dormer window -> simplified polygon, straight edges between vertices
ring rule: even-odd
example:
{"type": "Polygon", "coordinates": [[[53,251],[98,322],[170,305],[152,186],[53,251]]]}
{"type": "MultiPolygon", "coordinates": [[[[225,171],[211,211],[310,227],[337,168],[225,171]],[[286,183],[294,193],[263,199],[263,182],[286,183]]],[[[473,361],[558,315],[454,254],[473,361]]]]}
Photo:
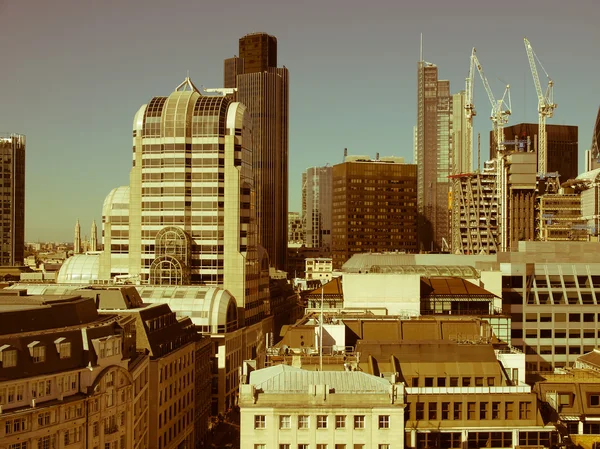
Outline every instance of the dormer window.
{"type": "Polygon", "coordinates": [[[56,345],[56,349],[60,359],[66,359],[71,357],[71,342],[67,341],[65,337],[60,337],[54,341],[55,345],[56,345]]]}
{"type": "Polygon", "coordinates": [[[46,361],[46,355],[45,346],[41,345],[39,341],[34,341],[28,344],[29,351],[34,363],[41,363],[46,361]]]}
{"type": "Polygon", "coordinates": [[[9,345],[2,345],[0,348],[0,359],[1,367],[4,368],[15,367],[17,364],[17,350],[9,345]]]}

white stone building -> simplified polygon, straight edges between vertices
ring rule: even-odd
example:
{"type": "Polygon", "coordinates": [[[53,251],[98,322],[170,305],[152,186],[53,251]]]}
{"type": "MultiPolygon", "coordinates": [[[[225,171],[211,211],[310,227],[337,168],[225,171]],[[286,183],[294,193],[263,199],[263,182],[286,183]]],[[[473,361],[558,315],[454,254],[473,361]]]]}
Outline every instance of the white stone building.
{"type": "Polygon", "coordinates": [[[309,371],[285,365],[279,365],[251,372],[245,383],[240,386],[240,433],[242,449],[399,449],[404,448],[404,386],[383,378],[356,371],[309,371]]]}

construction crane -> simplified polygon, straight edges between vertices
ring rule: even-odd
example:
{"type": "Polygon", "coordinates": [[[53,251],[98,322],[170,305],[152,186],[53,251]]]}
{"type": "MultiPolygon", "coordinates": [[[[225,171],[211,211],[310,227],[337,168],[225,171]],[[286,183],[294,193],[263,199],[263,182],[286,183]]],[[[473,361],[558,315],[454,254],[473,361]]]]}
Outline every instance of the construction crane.
{"type": "MultiPolygon", "coordinates": [[[[475,67],[477,69],[485,89],[492,108],[490,116],[493,127],[494,144],[497,152],[496,162],[497,174],[495,190],[498,201],[498,210],[502,221],[501,230],[500,247],[502,251],[506,250],[507,242],[506,219],[507,215],[506,208],[507,204],[505,198],[506,186],[504,174],[504,126],[508,121],[508,117],[511,113],[510,86],[507,85],[503,95],[498,101],[494,96],[481,64],[477,57],[475,48],[473,48],[471,54],[469,76],[466,80],[466,92],[465,107],[467,151],[472,154],[473,128],[472,120],[476,113],[473,102],[474,97],[473,92],[475,67]]],[[[487,216],[487,222],[488,228],[491,217],[487,216]]]]}
{"type": "Polygon", "coordinates": [[[465,144],[466,148],[465,154],[472,158],[473,150],[473,117],[477,114],[473,103],[474,69],[474,60],[475,48],[473,48],[470,60],[470,65],[469,74],[465,81],[465,107],[464,105],[465,113],[465,128],[466,140],[465,144]]]}
{"type": "MultiPolygon", "coordinates": [[[[499,245],[500,251],[506,251],[508,246],[508,213],[507,190],[505,171],[504,125],[508,122],[508,117],[511,113],[510,85],[506,86],[503,96],[498,101],[494,96],[480,63],[473,48],[472,56],[474,64],[478,71],[489,99],[492,108],[490,116],[493,126],[494,143],[496,146],[496,183],[495,187],[498,204],[498,221],[500,225],[499,245]]],[[[492,219],[488,215],[487,219],[488,223],[492,219]]]]}
{"type": "Polygon", "coordinates": [[[538,99],[539,126],[538,133],[538,170],[541,177],[545,177],[547,172],[547,143],[546,118],[553,118],[554,109],[558,106],[554,102],[554,94],[553,92],[554,84],[533,50],[528,38],[524,38],[524,42],[526,49],[533,79],[538,99]],[[548,84],[545,93],[542,90],[535,61],[536,59],[544,72],[548,80],[548,84]]]}

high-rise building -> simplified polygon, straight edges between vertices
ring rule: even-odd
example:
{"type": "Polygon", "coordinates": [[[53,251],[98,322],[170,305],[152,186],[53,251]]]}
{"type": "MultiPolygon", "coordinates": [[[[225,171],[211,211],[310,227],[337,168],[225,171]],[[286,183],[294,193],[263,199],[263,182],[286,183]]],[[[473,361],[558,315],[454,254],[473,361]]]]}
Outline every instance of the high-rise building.
{"type": "Polygon", "coordinates": [[[351,156],[345,158],[345,162],[333,166],[332,173],[333,180],[332,209],[332,245],[333,269],[339,269],[354,253],[396,251],[413,252],[417,251],[417,166],[412,164],[404,164],[402,158],[390,157],[372,160],[365,156],[351,156]]]}
{"type": "Polygon", "coordinates": [[[112,279],[121,274],[152,285],[206,285],[223,286],[233,294],[239,307],[246,309],[246,324],[257,322],[264,316],[265,307],[259,297],[259,272],[256,242],[251,118],[244,105],[224,96],[201,93],[187,77],[170,96],[153,98],[135,114],[133,130],[133,167],[130,173],[130,186],[113,190],[106,199],[103,209],[104,247],[100,268],[99,279],[112,279]]]}
{"type": "Polygon", "coordinates": [[[443,80],[438,80],[438,66],[421,60],[418,64],[417,138],[416,159],[418,172],[419,248],[426,251],[443,249],[444,241],[449,242],[450,224],[449,198],[450,184],[447,176],[451,173],[451,151],[452,119],[453,109],[449,81],[443,80]]]}
{"type": "MultiPolygon", "coordinates": [[[[558,172],[562,182],[576,178],[578,174],[578,127],[570,125],[558,125],[546,124],[547,136],[547,170],[549,173],[558,172]]],[[[538,123],[521,123],[510,126],[504,127],[504,135],[507,140],[513,140],[515,136],[521,139],[529,137],[531,138],[533,152],[537,152],[538,123]]],[[[496,149],[490,144],[490,159],[496,158],[496,149]]],[[[490,132],[490,142],[492,142],[493,132],[490,132]]]]}
{"type": "Polygon", "coordinates": [[[25,206],[25,153],[26,143],[25,136],[16,134],[0,135],[0,167],[4,177],[1,197],[2,207],[0,218],[0,232],[1,236],[0,257],[0,266],[7,266],[23,265],[24,261],[25,206]]]}
{"type": "Polygon", "coordinates": [[[332,167],[328,166],[324,167],[312,167],[306,170],[302,175],[302,216],[306,246],[310,248],[321,248],[327,251],[331,251],[332,205],[332,167]]]}
{"type": "Polygon", "coordinates": [[[224,61],[224,83],[226,88],[237,88],[233,98],[245,105],[251,112],[253,124],[253,165],[255,172],[257,232],[258,243],[266,249],[272,266],[281,270],[286,270],[287,249],[288,175],[288,141],[289,79],[287,67],[277,68],[277,38],[264,33],[253,33],[239,39],[239,56],[224,61]]]}
{"type": "Polygon", "coordinates": [[[586,172],[593,170],[600,167],[600,107],[599,107],[593,132],[592,136],[592,140],[590,148],[586,153],[586,172]]]}

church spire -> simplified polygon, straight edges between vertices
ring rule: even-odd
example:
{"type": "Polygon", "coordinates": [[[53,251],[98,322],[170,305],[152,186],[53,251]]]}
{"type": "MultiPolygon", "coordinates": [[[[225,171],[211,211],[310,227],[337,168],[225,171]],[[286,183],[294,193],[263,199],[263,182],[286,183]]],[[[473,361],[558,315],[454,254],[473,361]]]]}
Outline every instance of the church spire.
{"type": "Polygon", "coordinates": [[[90,251],[97,251],[97,228],[95,220],[93,220],[91,228],[90,241],[90,251]]]}
{"type": "Polygon", "coordinates": [[[76,254],[80,254],[81,252],[81,244],[80,227],[80,223],[78,218],[75,225],[74,234],[74,248],[73,253],[76,254]]]}

